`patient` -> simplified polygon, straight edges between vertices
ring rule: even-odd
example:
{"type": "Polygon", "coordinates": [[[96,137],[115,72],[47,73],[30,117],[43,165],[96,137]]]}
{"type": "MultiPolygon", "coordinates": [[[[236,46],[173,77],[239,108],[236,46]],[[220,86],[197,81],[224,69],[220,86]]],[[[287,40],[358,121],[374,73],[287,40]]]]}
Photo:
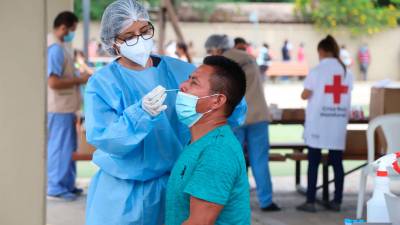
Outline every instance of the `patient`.
{"type": "Polygon", "coordinates": [[[173,169],[167,187],[166,212],[166,225],[218,224],[226,224],[245,225],[250,224],[250,209],[249,188],[244,157],[241,146],[227,123],[227,119],[244,96],[246,87],[245,74],[238,64],[222,56],[210,56],[205,58],[203,64],[193,73],[189,79],[180,86],[180,91],[177,96],[176,109],[179,120],[190,128],[192,138],[190,143],[184,149],[173,169]]]}

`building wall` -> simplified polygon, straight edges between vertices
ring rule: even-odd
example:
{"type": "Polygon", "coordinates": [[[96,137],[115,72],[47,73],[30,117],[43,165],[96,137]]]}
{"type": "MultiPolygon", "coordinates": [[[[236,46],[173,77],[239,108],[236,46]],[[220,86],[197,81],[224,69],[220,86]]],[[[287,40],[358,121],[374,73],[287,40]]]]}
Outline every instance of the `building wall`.
{"type": "Polygon", "coordinates": [[[46,26],[46,0],[12,0],[0,2],[0,28],[1,32],[0,39],[0,102],[1,106],[0,117],[0,224],[9,225],[45,225],[45,220],[45,114],[45,52],[46,46],[45,42],[46,26]]]}
{"type": "MultiPolygon", "coordinates": [[[[219,23],[181,23],[181,28],[187,41],[193,41],[197,57],[202,57],[206,54],[203,48],[204,43],[208,36],[214,33],[227,34],[233,37],[237,36],[241,36],[254,43],[259,44],[266,42],[270,45],[276,59],[281,59],[281,55],[280,50],[282,46],[284,39],[289,39],[294,48],[294,55],[296,55],[297,48],[300,42],[305,42],[305,55],[310,68],[318,63],[318,57],[316,51],[316,47],[318,43],[326,34],[317,30],[310,24],[261,24],[257,26],[251,24],[219,23]]],[[[352,70],[358,78],[360,78],[356,56],[357,50],[362,43],[368,43],[370,48],[372,63],[369,71],[371,80],[379,80],[388,78],[395,80],[400,80],[400,42],[398,41],[400,36],[400,28],[393,29],[368,37],[352,38],[349,34],[344,31],[338,32],[334,35],[340,44],[345,44],[350,52],[356,64],[352,66],[352,70]]],[[[99,23],[91,23],[90,37],[99,40],[99,23]]],[[[79,26],[77,34],[77,39],[75,43],[77,47],[81,48],[82,44],[82,26],[79,26]]],[[[170,25],[167,26],[167,41],[176,39],[172,29],[170,25]]]]}

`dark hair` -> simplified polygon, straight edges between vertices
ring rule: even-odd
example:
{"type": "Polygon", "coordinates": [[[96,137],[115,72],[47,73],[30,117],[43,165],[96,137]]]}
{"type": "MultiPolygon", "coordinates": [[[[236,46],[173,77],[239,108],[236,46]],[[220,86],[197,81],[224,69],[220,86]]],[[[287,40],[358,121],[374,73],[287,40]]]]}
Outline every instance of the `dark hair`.
{"type": "Polygon", "coordinates": [[[209,56],[204,59],[203,64],[213,67],[214,71],[210,79],[211,90],[216,93],[224,94],[227,98],[226,109],[227,118],[231,115],[235,108],[240,102],[243,98],[245,94],[246,90],[246,79],[245,74],[241,67],[235,62],[223,56],[209,56]]]}
{"type": "Polygon", "coordinates": [[[65,25],[68,28],[74,27],[72,26],[79,21],[77,16],[73,13],[69,11],[65,11],[60,13],[59,13],[55,19],[53,24],[53,28],[57,28],[61,26],[61,25],[65,25]]]}
{"type": "Polygon", "coordinates": [[[342,66],[344,70],[344,74],[345,76],[347,71],[346,67],[340,58],[340,50],[339,46],[336,41],[331,35],[327,35],[326,38],[322,39],[319,43],[317,48],[318,50],[322,50],[326,52],[328,52],[332,54],[334,58],[336,58],[342,66]]]}
{"type": "Polygon", "coordinates": [[[234,42],[235,46],[239,44],[247,44],[247,43],[244,38],[238,37],[234,39],[234,42]]]}
{"type": "Polygon", "coordinates": [[[192,60],[190,55],[188,51],[188,47],[185,43],[181,42],[177,43],[176,47],[182,49],[185,55],[188,60],[189,63],[192,63],[192,60]]]}

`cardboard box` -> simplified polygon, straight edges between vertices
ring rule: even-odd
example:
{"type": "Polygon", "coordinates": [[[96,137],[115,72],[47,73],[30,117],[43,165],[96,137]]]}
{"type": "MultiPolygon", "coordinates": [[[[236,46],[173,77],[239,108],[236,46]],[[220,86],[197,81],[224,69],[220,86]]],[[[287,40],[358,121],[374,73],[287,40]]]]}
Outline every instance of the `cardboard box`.
{"type": "Polygon", "coordinates": [[[369,118],[372,119],[378,116],[386,114],[395,113],[400,113],[400,88],[373,88],[375,87],[371,88],[370,107],[369,118]]]}

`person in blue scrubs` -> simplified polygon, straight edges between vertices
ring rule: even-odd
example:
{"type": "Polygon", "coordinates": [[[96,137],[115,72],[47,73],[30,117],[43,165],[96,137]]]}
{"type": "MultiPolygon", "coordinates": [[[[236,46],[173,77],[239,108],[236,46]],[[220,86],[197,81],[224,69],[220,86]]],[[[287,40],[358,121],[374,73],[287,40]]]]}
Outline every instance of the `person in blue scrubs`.
{"type": "MultiPolygon", "coordinates": [[[[190,140],[190,133],[188,127],[178,121],[175,108],[175,101],[179,85],[186,80],[195,69],[193,65],[169,57],[152,55],[154,28],[150,22],[148,14],[142,5],[133,0],[119,0],[112,3],[106,8],[102,18],[101,27],[101,40],[107,51],[118,58],[97,72],[90,78],[85,91],[85,107],[86,133],[88,142],[94,145],[97,149],[93,156],[93,161],[100,169],[93,178],[89,187],[86,212],[86,225],[106,224],[111,225],[160,225],[164,223],[165,190],[171,169],[184,147],[190,140]]],[[[238,125],[245,120],[246,104],[243,100],[231,117],[232,125],[238,125]]]]}
{"type": "Polygon", "coordinates": [[[75,112],[79,110],[80,106],[80,99],[79,86],[88,80],[88,74],[84,74],[80,77],[75,76],[72,56],[65,43],[72,41],[76,27],[79,19],[71,12],[61,12],[55,19],[53,32],[48,36],[48,66],[47,70],[48,82],[47,96],[48,108],[48,147],[47,161],[48,171],[47,195],[53,197],[61,198],[65,200],[75,200],[78,195],[82,193],[81,189],[76,188],[75,184],[76,170],[75,164],[72,160],[72,153],[77,149],[77,138],[75,126],[76,120],[75,112]]]}

